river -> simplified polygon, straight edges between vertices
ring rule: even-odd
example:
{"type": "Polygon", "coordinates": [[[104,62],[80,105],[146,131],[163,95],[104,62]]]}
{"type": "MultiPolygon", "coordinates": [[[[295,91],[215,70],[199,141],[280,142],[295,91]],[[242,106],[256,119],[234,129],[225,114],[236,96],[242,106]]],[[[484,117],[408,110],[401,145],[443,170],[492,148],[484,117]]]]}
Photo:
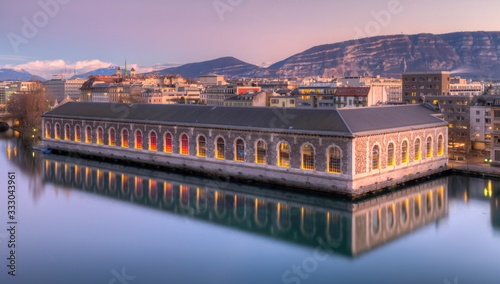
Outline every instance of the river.
{"type": "Polygon", "coordinates": [[[321,194],[313,194],[175,173],[164,169],[149,168],[25,150],[16,133],[10,132],[0,133],[0,283],[117,283],[396,283],[498,283],[500,259],[500,181],[460,176],[444,176],[385,193],[353,201],[321,194]],[[15,208],[8,214],[9,180],[14,180],[15,208]]]}

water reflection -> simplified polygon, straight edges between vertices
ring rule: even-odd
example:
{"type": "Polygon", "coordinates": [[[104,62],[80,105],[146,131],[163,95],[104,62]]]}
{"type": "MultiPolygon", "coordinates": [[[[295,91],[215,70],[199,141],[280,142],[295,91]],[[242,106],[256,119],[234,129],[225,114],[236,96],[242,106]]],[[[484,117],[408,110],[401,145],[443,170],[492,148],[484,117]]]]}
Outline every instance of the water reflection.
{"type": "Polygon", "coordinates": [[[43,158],[44,181],[71,189],[76,189],[155,208],[176,214],[271,237],[313,247],[329,245],[328,250],[347,256],[357,256],[383,244],[398,238],[430,223],[435,222],[447,215],[448,209],[448,178],[442,178],[394,192],[356,202],[327,197],[323,195],[306,195],[296,192],[287,192],[196,177],[191,177],[160,171],[107,163],[93,160],[77,159],[64,156],[48,155],[43,158]]]}
{"type": "Polygon", "coordinates": [[[451,193],[450,197],[458,200],[462,200],[462,202],[467,203],[472,200],[486,202],[490,202],[491,216],[491,224],[496,230],[500,230],[500,211],[499,207],[500,191],[500,181],[498,180],[485,179],[471,178],[463,176],[456,176],[450,180],[450,186],[455,189],[451,193]]]}
{"type": "Polygon", "coordinates": [[[40,166],[41,160],[41,154],[31,150],[31,146],[27,144],[25,140],[21,139],[19,132],[14,131],[11,129],[7,131],[0,133],[0,140],[2,140],[0,151],[4,152],[9,163],[15,165],[19,171],[31,177],[29,181],[29,188],[36,200],[40,197],[45,189],[41,181],[42,169],[40,166]]]}

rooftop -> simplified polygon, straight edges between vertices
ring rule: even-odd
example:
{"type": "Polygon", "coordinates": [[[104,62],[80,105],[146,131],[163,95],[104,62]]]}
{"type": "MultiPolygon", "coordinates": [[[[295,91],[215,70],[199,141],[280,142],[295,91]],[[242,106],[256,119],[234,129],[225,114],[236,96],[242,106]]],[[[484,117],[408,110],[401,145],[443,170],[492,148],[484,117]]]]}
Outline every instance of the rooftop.
{"type": "Polygon", "coordinates": [[[121,121],[141,123],[151,123],[218,128],[241,129],[249,129],[259,131],[288,132],[303,134],[321,134],[347,136],[351,137],[361,135],[389,132],[391,129],[395,131],[405,128],[419,128],[448,125],[446,122],[436,117],[437,112],[422,105],[409,105],[340,109],[306,109],[259,107],[233,107],[190,105],[172,105],[138,104],[104,103],[76,102],[68,102],[44,114],[43,117],[66,118],[76,118],[92,120],[121,121]]]}

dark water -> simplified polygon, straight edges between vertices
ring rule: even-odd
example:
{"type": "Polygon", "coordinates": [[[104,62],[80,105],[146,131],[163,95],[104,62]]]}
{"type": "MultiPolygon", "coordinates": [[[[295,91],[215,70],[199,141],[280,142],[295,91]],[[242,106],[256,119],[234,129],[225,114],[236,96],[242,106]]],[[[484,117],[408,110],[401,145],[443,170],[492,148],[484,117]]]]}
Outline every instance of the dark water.
{"type": "Polygon", "coordinates": [[[0,283],[310,283],[500,283],[500,213],[498,205],[500,190],[500,181],[455,176],[443,177],[396,191],[354,202],[330,197],[292,192],[171,173],[164,171],[50,154],[44,155],[24,150],[16,136],[10,132],[0,137],[0,283]],[[9,241],[7,203],[8,172],[16,172],[16,277],[8,275],[9,241]]]}

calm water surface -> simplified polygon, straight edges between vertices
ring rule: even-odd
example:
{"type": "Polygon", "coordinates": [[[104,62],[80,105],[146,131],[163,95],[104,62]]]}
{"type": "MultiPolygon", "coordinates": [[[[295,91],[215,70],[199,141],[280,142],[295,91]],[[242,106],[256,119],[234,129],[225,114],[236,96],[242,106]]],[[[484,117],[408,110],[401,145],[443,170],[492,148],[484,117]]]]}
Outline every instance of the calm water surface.
{"type": "Polygon", "coordinates": [[[500,194],[500,181],[454,176],[435,179],[396,191],[354,202],[320,195],[312,195],[177,174],[164,171],[51,154],[46,155],[25,151],[15,135],[10,132],[0,136],[0,283],[132,283],[437,283],[500,283],[500,211],[498,205],[500,194]],[[16,277],[7,275],[7,182],[7,171],[15,171],[17,186],[16,277]]]}

